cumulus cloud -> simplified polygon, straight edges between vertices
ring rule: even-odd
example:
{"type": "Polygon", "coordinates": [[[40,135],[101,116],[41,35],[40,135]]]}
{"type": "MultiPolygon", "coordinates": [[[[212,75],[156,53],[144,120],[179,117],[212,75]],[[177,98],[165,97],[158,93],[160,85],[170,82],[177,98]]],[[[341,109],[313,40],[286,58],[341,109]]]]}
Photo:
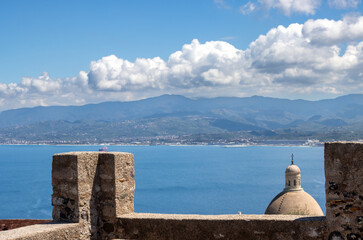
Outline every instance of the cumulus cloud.
{"type": "Polygon", "coordinates": [[[363,17],[352,17],[348,16],[341,20],[337,21],[333,20],[323,19],[313,20],[309,20],[304,24],[303,33],[313,44],[330,45],[337,44],[341,42],[348,42],[363,39],[363,17]]]}
{"type": "Polygon", "coordinates": [[[167,69],[166,64],[162,59],[158,57],[151,59],[147,59],[139,58],[133,63],[123,59],[120,59],[113,55],[105,57],[99,60],[91,62],[90,67],[90,71],[88,75],[88,83],[94,88],[98,90],[120,91],[131,90],[135,90],[149,88],[163,88],[163,81],[167,69]]]}
{"type": "Polygon", "coordinates": [[[193,40],[191,44],[184,45],[181,51],[177,51],[170,56],[168,62],[169,72],[168,76],[169,84],[173,87],[184,88],[197,87],[207,85],[221,85],[234,83],[238,83],[241,77],[239,76],[231,76],[230,73],[236,72],[237,68],[242,70],[241,64],[243,60],[243,51],[236,49],[235,47],[228,43],[221,41],[206,42],[205,44],[201,44],[198,40],[193,40]]]}
{"type": "Polygon", "coordinates": [[[139,58],[132,62],[113,55],[107,56],[90,63],[89,71],[81,71],[77,76],[69,78],[52,78],[48,73],[44,73],[38,77],[24,77],[20,83],[0,84],[0,109],[39,105],[59,105],[80,104],[113,100],[132,100],[164,94],[181,94],[192,97],[238,96],[263,95],[279,97],[300,97],[327,94],[345,94],[355,92],[363,92],[363,16],[347,17],[337,21],[325,19],[309,20],[302,24],[292,24],[288,26],[279,26],[268,31],[265,35],[261,35],[244,50],[238,49],[225,41],[212,41],[201,43],[196,39],[170,55],[168,59],[164,60],[158,57],[152,58],[139,58]]]}
{"type": "Polygon", "coordinates": [[[62,82],[62,80],[54,81],[52,80],[47,72],[44,72],[42,75],[37,78],[27,77],[23,77],[21,82],[21,86],[28,91],[32,91],[42,93],[48,93],[50,94],[60,88],[60,86],[62,82]]]}
{"type": "Polygon", "coordinates": [[[255,41],[251,43],[250,48],[246,50],[251,60],[251,65],[255,71],[270,77],[275,87],[281,85],[294,92],[316,92],[347,93],[356,90],[362,91],[363,82],[361,69],[363,60],[362,55],[362,50],[363,42],[355,42],[353,41],[363,39],[363,34],[359,30],[363,25],[360,25],[363,17],[359,17],[354,22],[350,19],[343,19],[342,21],[322,20],[310,20],[303,24],[292,24],[287,27],[280,26],[271,30],[265,35],[261,36],[255,41]],[[348,44],[343,54],[341,48],[337,47],[339,43],[344,43],[348,44]],[[347,82],[354,82],[354,85],[346,85],[347,82]],[[352,28],[358,30],[353,32],[352,28]],[[327,33],[330,29],[332,32],[327,33]]]}
{"type": "Polygon", "coordinates": [[[81,71],[77,77],[67,78],[58,78],[52,79],[47,71],[36,78],[32,77],[23,77],[20,83],[12,83],[8,84],[0,83],[0,109],[6,109],[22,107],[55,105],[82,104],[87,103],[85,96],[92,91],[88,86],[88,80],[87,73],[81,71]]]}

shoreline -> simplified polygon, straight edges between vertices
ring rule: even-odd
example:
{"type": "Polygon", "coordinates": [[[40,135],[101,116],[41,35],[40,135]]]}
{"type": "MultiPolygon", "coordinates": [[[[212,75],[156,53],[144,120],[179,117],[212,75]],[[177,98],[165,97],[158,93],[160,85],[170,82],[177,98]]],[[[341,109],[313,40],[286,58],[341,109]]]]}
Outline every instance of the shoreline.
{"type": "Polygon", "coordinates": [[[103,144],[38,144],[34,143],[24,144],[8,144],[0,143],[0,146],[73,146],[82,147],[82,146],[86,147],[95,146],[95,147],[106,146],[127,147],[125,146],[138,147],[136,146],[145,147],[163,146],[176,147],[187,147],[200,146],[198,147],[205,146],[207,147],[210,146],[228,148],[234,148],[255,147],[253,146],[260,147],[322,147],[324,146],[324,142],[322,143],[310,145],[298,144],[267,144],[263,143],[259,144],[208,144],[156,144],[152,145],[148,144],[109,144],[111,143],[103,144]]]}

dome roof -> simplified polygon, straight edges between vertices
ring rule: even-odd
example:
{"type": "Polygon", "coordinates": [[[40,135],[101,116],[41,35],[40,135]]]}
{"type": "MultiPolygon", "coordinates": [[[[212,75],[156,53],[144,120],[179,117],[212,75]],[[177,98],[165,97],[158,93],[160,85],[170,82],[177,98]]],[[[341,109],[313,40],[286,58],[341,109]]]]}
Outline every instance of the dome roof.
{"type": "Polygon", "coordinates": [[[301,174],[299,173],[301,173],[300,168],[296,165],[292,164],[290,165],[286,168],[285,173],[301,174]]]}
{"type": "Polygon", "coordinates": [[[284,191],[280,193],[274,198],[266,209],[265,214],[278,214],[299,215],[303,215],[322,216],[324,215],[319,205],[312,196],[302,190],[300,191],[284,191]]]}
{"type": "Polygon", "coordinates": [[[323,216],[324,215],[319,205],[312,196],[305,192],[301,187],[301,173],[300,168],[296,165],[294,165],[293,158],[293,154],[290,156],[292,157],[291,164],[286,168],[285,175],[285,187],[270,203],[265,212],[265,214],[283,214],[298,215],[302,215],[323,216]]]}

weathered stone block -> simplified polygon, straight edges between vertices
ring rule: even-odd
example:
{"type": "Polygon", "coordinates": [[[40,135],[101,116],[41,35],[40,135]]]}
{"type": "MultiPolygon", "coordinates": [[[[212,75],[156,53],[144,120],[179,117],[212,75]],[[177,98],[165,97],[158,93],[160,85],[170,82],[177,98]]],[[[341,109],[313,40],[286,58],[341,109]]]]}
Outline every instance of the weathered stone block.
{"type": "Polygon", "coordinates": [[[363,143],[353,143],[346,142],[342,143],[325,143],[325,164],[326,186],[326,210],[328,234],[327,239],[359,239],[362,234],[362,225],[356,221],[363,215],[363,208],[361,194],[362,196],[363,176],[363,143]]]}
{"type": "Polygon", "coordinates": [[[72,153],[56,154],[53,158],[52,180],[53,188],[52,202],[53,208],[53,218],[57,221],[82,223],[84,227],[84,232],[88,233],[91,239],[104,239],[112,236],[113,229],[113,225],[116,221],[117,214],[133,212],[134,178],[134,162],[133,155],[128,153],[110,153],[88,152],[70,152],[72,153]],[[119,195],[126,195],[131,197],[120,199],[119,195]],[[122,184],[118,184],[121,178],[125,179],[122,184]],[[107,226],[106,228],[101,226],[107,226]]]}
{"type": "Polygon", "coordinates": [[[158,214],[135,213],[119,216],[117,224],[117,237],[121,239],[137,239],[160,240],[173,239],[188,240],[201,239],[258,240],[311,240],[324,239],[325,229],[325,217],[307,217],[288,215],[205,215],[158,214]]]}

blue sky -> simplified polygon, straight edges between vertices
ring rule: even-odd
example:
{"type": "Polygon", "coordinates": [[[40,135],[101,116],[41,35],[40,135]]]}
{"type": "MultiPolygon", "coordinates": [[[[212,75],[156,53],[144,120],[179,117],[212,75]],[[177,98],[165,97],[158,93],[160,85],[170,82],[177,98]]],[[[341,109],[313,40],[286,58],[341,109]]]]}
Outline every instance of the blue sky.
{"type": "Polygon", "coordinates": [[[112,100],[132,100],[165,94],[180,94],[191,97],[238,96],[258,95],[289,98],[319,99],[353,93],[363,93],[363,49],[363,31],[362,4],[360,0],[269,0],[247,1],[228,0],[178,1],[80,1],[34,1],[2,0],[0,4],[0,109],[45,105],[75,105],[112,100]]]}

